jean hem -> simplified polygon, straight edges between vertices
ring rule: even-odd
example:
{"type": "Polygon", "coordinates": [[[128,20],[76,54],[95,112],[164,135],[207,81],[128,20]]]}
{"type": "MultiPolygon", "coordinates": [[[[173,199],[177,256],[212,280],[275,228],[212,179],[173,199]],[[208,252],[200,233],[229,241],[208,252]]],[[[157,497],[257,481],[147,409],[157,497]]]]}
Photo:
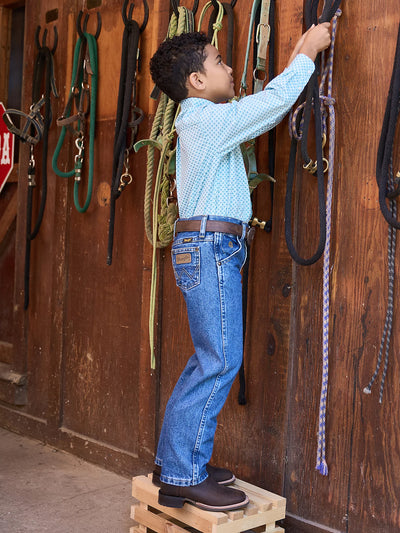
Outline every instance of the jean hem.
{"type": "Polygon", "coordinates": [[[170,476],[168,476],[161,474],[160,478],[161,482],[172,485],[177,486],[190,486],[197,485],[201,483],[207,479],[208,475],[207,472],[205,475],[201,476],[196,480],[190,479],[175,478],[170,476]]]}

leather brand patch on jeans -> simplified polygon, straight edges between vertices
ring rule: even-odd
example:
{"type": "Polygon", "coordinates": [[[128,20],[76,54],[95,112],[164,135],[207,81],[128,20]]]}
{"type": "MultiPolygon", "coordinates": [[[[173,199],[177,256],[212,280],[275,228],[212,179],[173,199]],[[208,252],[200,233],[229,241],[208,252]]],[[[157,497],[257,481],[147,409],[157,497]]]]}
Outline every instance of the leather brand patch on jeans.
{"type": "Polygon", "coordinates": [[[189,253],[182,253],[176,255],[176,264],[186,264],[191,263],[191,254],[189,253]]]}

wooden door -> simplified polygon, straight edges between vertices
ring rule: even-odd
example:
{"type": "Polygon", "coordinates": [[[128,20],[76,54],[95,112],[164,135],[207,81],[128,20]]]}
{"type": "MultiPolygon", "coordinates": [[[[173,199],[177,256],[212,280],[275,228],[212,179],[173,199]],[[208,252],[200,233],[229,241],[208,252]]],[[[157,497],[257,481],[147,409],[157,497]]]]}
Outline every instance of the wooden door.
{"type": "MultiPolygon", "coordinates": [[[[16,357],[15,348],[14,292],[16,235],[16,223],[18,204],[18,161],[19,147],[17,141],[14,151],[14,167],[3,188],[0,195],[0,343],[0,399],[13,405],[24,405],[26,401],[26,368],[24,362],[16,357]]],[[[7,7],[0,7],[0,62],[3,66],[0,87],[0,100],[6,108],[19,108],[21,104],[21,93],[23,66],[24,25],[24,7],[18,4],[9,2],[7,7]]]]}

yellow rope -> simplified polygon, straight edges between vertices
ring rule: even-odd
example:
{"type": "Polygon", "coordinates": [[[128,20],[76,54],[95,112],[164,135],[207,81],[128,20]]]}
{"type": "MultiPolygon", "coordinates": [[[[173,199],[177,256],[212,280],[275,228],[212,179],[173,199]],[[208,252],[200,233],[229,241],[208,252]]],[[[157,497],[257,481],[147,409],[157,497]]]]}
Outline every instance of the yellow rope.
{"type": "MultiPolygon", "coordinates": [[[[218,50],[218,32],[222,29],[223,25],[222,26],[222,21],[224,14],[224,8],[221,2],[217,0],[218,8],[218,14],[215,22],[213,25],[213,30],[214,30],[212,39],[211,44],[215,46],[218,50]]],[[[209,0],[204,6],[200,16],[198,27],[198,31],[201,31],[201,27],[203,22],[204,17],[209,8],[213,7],[213,3],[209,0]]]]}
{"type": "MultiPolygon", "coordinates": [[[[150,138],[139,142],[135,144],[135,151],[146,145],[148,149],[147,154],[147,164],[144,206],[144,215],[146,235],[153,247],[149,319],[149,336],[151,356],[151,368],[154,369],[156,365],[154,347],[154,328],[157,280],[157,248],[165,247],[172,241],[174,224],[178,216],[178,210],[175,202],[170,202],[172,177],[174,173],[171,169],[176,149],[172,146],[175,139],[175,120],[181,108],[172,101],[163,92],[153,121],[150,138]],[[155,148],[160,149],[160,155],[155,178],[154,179],[155,163],[155,148]]],[[[193,31],[194,23],[193,13],[184,7],[178,7],[179,18],[173,12],[168,28],[167,37],[170,38],[188,31],[193,31]]]]}

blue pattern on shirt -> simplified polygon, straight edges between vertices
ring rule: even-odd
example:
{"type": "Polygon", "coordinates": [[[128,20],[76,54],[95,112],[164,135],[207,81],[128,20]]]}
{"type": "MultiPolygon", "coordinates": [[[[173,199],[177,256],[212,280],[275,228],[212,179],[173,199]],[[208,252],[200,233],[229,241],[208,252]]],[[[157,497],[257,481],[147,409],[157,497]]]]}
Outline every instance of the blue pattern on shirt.
{"type": "Polygon", "coordinates": [[[248,223],[252,214],[251,201],[246,172],[240,148],[241,143],[252,139],[275,127],[286,115],[307,83],[314,70],[314,64],[310,58],[302,54],[298,54],[289,66],[260,92],[229,103],[217,104],[202,98],[187,98],[181,102],[181,111],[176,121],[176,128],[178,135],[176,167],[177,191],[180,218],[187,218],[200,215],[212,215],[235,218],[248,223]]]}

